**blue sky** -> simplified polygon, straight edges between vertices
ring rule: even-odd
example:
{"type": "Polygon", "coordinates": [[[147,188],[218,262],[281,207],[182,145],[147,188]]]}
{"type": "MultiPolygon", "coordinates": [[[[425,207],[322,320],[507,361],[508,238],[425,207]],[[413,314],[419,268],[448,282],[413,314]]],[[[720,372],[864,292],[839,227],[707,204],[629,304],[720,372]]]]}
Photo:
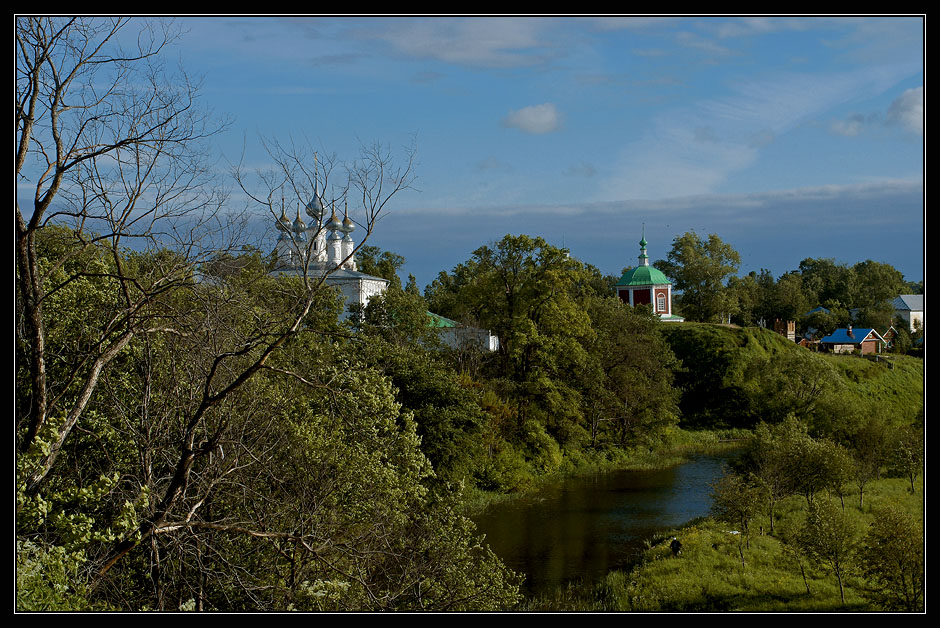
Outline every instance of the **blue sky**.
{"type": "MultiPolygon", "coordinates": [[[[421,286],[469,257],[474,249],[511,233],[537,234],[612,275],[635,262],[643,223],[652,259],[664,258],[674,238],[689,230],[717,234],[742,253],[741,273],[768,267],[777,275],[795,268],[804,257],[831,257],[846,264],[869,259],[893,264],[912,280],[924,278],[924,23],[920,17],[478,18],[201,17],[179,19],[186,32],[173,49],[188,72],[201,78],[204,103],[233,118],[230,128],[217,139],[221,167],[244,154],[247,165],[266,165],[258,137],[307,139],[319,149],[354,158],[359,140],[385,142],[394,149],[416,138],[418,155],[416,188],[396,196],[371,243],[402,255],[421,286]]],[[[268,219],[257,207],[259,224],[268,219]]]]}

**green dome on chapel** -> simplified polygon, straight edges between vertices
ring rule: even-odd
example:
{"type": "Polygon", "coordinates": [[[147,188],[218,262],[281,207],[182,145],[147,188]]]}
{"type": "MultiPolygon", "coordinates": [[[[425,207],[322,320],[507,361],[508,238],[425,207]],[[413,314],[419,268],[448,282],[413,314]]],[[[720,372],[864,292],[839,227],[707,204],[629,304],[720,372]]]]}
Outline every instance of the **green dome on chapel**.
{"type": "Polygon", "coordinates": [[[633,286],[656,285],[671,285],[671,283],[664,273],[652,266],[639,266],[625,272],[615,286],[633,286]]]}

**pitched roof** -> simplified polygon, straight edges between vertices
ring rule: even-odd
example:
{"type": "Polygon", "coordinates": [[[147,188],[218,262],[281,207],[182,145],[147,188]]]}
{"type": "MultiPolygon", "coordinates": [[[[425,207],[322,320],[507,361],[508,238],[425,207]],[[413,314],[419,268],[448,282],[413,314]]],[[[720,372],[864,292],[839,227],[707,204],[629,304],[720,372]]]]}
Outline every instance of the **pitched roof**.
{"type": "Polygon", "coordinates": [[[850,330],[843,328],[835,330],[832,334],[821,339],[820,343],[839,344],[860,344],[873,335],[877,340],[884,341],[880,334],[872,328],[857,328],[850,330]]]}
{"type": "Polygon", "coordinates": [[[455,328],[461,325],[455,321],[434,313],[427,311],[427,314],[429,318],[429,326],[437,328],[455,328]]]}
{"type": "Polygon", "coordinates": [[[906,311],[923,311],[924,309],[923,295],[900,295],[894,299],[892,304],[895,310],[906,311]]]}

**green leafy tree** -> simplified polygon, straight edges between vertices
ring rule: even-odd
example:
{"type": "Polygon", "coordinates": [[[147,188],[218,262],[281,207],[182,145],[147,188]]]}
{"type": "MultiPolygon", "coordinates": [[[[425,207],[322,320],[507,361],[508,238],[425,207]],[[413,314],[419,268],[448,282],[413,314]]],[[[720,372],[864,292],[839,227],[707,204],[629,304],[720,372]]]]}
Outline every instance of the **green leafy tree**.
{"type": "MultiPolygon", "coordinates": [[[[764,289],[761,283],[765,273],[770,273],[763,268],[761,276],[753,271],[742,277],[731,276],[728,281],[728,288],[738,306],[737,311],[731,321],[742,326],[754,326],[762,317],[763,295],[764,289]]],[[[774,281],[771,275],[770,282],[774,281]]]]}
{"type": "Polygon", "coordinates": [[[922,472],[924,468],[925,444],[923,427],[916,425],[910,425],[899,429],[896,433],[889,451],[888,464],[890,470],[897,475],[908,479],[910,483],[910,490],[913,495],[915,491],[915,480],[922,472]]]}
{"type": "Polygon", "coordinates": [[[852,475],[859,492],[859,509],[863,509],[865,488],[871,480],[879,478],[887,452],[888,435],[885,423],[879,416],[873,416],[860,426],[858,430],[850,436],[850,449],[852,457],[852,475]]]}
{"type": "Polygon", "coordinates": [[[759,401],[763,415],[769,422],[777,422],[791,414],[804,421],[809,421],[816,412],[819,406],[833,391],[837,391],[840,384],[840,378],[835,368],[828,362],[806,352],[797,352],[789,351],[776,354],[764,361],[759,361],[760,366],[757,370],[760,386],[759,401]]]}
{"type": "Polygon", "coordinates": [[[391,282],[390,287],[396,287],[401,288],[401,280],[397,274],[405,262],[405,257],[389,251],[383,251],[378,247],[367,245],[359,248],[356,255],[357,268],[361,272],[386,279],[391,282]]]}
{"type": "Polygon", "coordinates": [[[844,578],[855,551],[856,539],[857,534],[850,519],[843,513],[836,510],[829,501],[819,500],[811,503],[806,521],[797,536],[796,543],[806,554],[816,561],[826,564],[832,571],[838,582],[841,601],[845,604],[844,578]]]}
{"type": "Polygon", "coordinates": [[[798,319],[815,305],[807,297],[801,275],[796,272],[787,272],[777,280],[772,293],[772,304],[769,309],[768,321],[778,318],[785,321],[798,319]]]}
{"type": "Polygon", "coordinates": [[[807,295],[809,301],[822,305],[828,301],[838,301],[850,307],[854,307],[857,290],[857,279],[852,269],[836,263],[832,258],[806,258],[800,262],[799,269],[807,295]]]}
{"type": "Polygon", "coordinates": [[[883,306],[903,292],[906,283],[901,272],[888,264],[867,260],[856,264],[852,267],[858,284],[858,294],[854,306],[863,308],[883,306]]]}
{"type": "Polygon", "coordinates": [[[755,428],[755,436],[744,457],[744,467],[761,490],[767,502],[771,534],[775,533],[775,515],[776,505],[794,492],[794,482],[789,466],[785,426],[774,428],[762,422],[755,428]]]}
{"type": "Polygon", "coordinates": [[[803,496],[808,506],[812,505],[815,495],[829,484],[829,471],[827,466],[829,451],[823,443],[814,439],[807,434],[805,425],[794,417],[789,417],[783,428],[784,433],[783,437],[791,483],[794,492],[803,496]]]}
{"type": "Polygon", "coordinates": [[[400,286],[390,285],[383,294],[373,296],[363,314],[363,319],[359,327],[361,332],[371,337],[378,337],[388,342],[402,346],[411,346],[417,348],[439,348],[441,343],[438,328],[431,325],[431,321],[424,298],[419,294],[403,290],[400,286]]]}
{"type": "Polygon", "coordinates": [[[899,354],[905,354],[909,352],[913,346],[913,338],[906,323],[902,320],[894,320],[896,333],[892,343],[891,352],[899,354]]]}
{"type": "Polygon", "coordinates": [[[802,318],[802,327],[807,330],[811,329],[815,330],[814,336],[817,340],[830,334],[838,328],[847,326],[851,321],[848,310],[839,301],[829,300],[824,303],[824,310],[818,310],[802,318]]]}
{"type": "Polygon", "coordinates": [[[825,468],[826,478],[826,486],[830,492],[834,492],[838,495],[843,513],[845,512],[845,497],[847,484],[852,481],[854,469],[853,460],[850,453],[846,448],[839,444],[825,439],[821,444],[826,462],[825,468]]]}
{"type": "Polygon", "coordinates": [[[724,475],[713,488],[711,514],[718,520],[737,526],[739,551],[742,567],[746,566],[743,551],[745,547],[749,548],[750,524],[753,519],[759,512],[761,500],[761,490],[739,474],[724,475]]]}
{"type": "Polygon", "coordinates": [[[438,351],[414,345],[398,345],[377,340],[356,344],[356,353],[365,364],[386,376],[394,386],[396,399],[403,409],[413,414],[417,432],[421,439],[421,450],[431,461],[437,477],[445,481],[457,481],[469,478],[478,468],[485,454],[481,435],[485,420],[484,411],[481,406],[479,391],[453,370],[438,351]]]}
{"type": "Polygon", "coordinates": [[[588,360],[580,375],[580,385],[584,391],[585,407],[591,429],[592,445],[596,446],[601,432],[610,434],[621,447],[636,443],[639,439],[656,437],[664,428],[678,423],[678,392],[673,386],[673,371],[677,366],[677,361],[659,333],[658,322],[648,310],[630,308],[614,297],[602,298],[587,299],[586,307],[595,334],[587,341],[588,360]]]}
{"type": "Polygon", "coordinates": [[[577,296],[587,288],[585,271],[581,263],[570,258],[566,251],[550,245],[540,238],[507,235],[499,243],[477,249],[467,263],[458,266],[452,274],[439,277],[425,293],[431,308],[438,313],[459,320],[470,320],[499,336],[499,349],[492,363],[495,371],[491,380],[499,380],[498,387],[517,404],[520,429],[532,417],[546,425],[561,442],[582,437],[581,399],[578,391],[569,384],[569,374],[583,367],[586,357],[583,341],[592,335],[590,320],[578,302],[577,296]]]}
{"type": "Polygon", "coordinates": [[[732,247],[713,234],[703,241],[695,232],[688,232],[675,239],[666,261],[657,261],[654,265],[673,280],[676,290],[681,291],[681,306],[683,314],[692,320],[707,322],[721,322],[737,311],[733,292],[728,289],[726,282],[728,278],[736,273],[740,262],[740,256],[732,247]]]}
{"type": "Polygon", "coordinates": [[[864,595],[886,611],[922,611],[924,607],[925,577],[925,562],[923,531],[917,521],[896,507],[891,507],[878,512],[861,544],[859,565],[870,586],[863,589],[864,595]]]}

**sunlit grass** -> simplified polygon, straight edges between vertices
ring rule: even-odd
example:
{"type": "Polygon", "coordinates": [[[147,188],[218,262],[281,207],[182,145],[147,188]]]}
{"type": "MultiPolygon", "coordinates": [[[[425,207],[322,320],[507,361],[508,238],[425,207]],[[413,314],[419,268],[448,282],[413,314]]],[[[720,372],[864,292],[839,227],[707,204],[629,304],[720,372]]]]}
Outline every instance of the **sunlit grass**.
{"type": "MultiPolygon", "coordinates": [[[[678,537],[682,543],[682,554],[674,556],[667,542],[657,543],[645,553],[642,563],[629,572],[612,572],[598,588],[604,609],[627,611],[854,611],[875,610],[861,594],[864,583],[855,565],[850,564],[845,583],[846,601],[841,602],[837,580],[827,566],[801,559],[806,576],[805,584],[796,553],[787,550],[787,541],[805,521],[806,503],[802,497],[791,497],[778,506],[779,518],[774,536],[769,536],[769,522],[764,518],[754,522],[748,548],[742,535],[733,533],[729,526],[710,520],[701,520],[681,529],[664,533],[661,538],[678,537]]],[[[878,510],[890,503],[899,504],[911,514],[923,517],[923,486],[921,482],[913,496],[906,490],[902,479],[886,479],[873,483],[864,508],[858,510],[857,499],[846,499],[846,514],[853,523],[856,540],[861,540],[878,510]]],[[[838,498],[821,493],[815,499],[832,499],[838,505],[838,498]]]]}
{"type": "MultiPolygon", "coordinates": [[[[771,537],[766,517],[755,521],[749,543],[727,525],[707,518],[699,519],[677,530],[664,530],[653,536],[642,559],[632,570],[611,572],[598,585],[571,584],[527,600],[516,610],[535,611],[626,611],[645,612],[681,611],[690,612],[721,611],[800,612],[877,611],[861,594],[865,584],[856,565],[850,564],[845,580],[846,603],[841,602],[838,582],[827,566],[813,563],[789,550],[787,542],[805,521],[806,503],[804,497],[791,497],[778,504],[776,531],[771,537]],[[682,550],[678,556],[674,556],[668,541],[674,536],[681,540],[682,550]]],[[[891,478],[874,482],[867,493],[865,507],[857,508],[857,494],[846,498],[846,514],[854,524],[856,540],[860,541],[879,510],[890,504],[899,505],[912,515],[923,517],[923,481],[918,479],[914,495],[910,493],[903,479],[891,478]]],[[[839,499],[824,492],[815,497],[820,500],[830,499],[837,505],[839,499]]]]}

